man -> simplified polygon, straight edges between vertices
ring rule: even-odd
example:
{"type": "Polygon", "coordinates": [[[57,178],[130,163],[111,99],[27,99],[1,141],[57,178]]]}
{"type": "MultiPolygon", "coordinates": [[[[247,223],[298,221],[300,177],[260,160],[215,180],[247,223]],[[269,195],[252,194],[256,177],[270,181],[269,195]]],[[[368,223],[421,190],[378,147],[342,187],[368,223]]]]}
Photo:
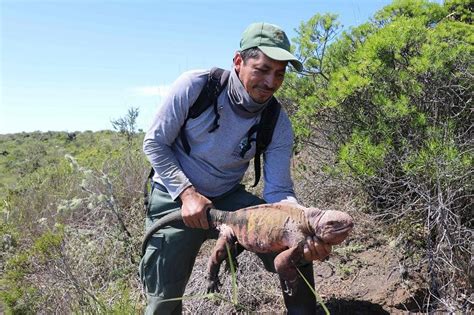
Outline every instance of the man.
{"type": "MultiPolygon", "coordinates": [[[[147,226],[157,219],[170,212],[181,208],[184,222],[181,226],[164,228],[153,237],[140,264],[140,272],[148,298],[147,313],[171,314],[180,313],[182,306],[180,301],[162,301],[182,296],[191,273],[195,258],[202,244],[209,236],[206,212],[210,207],[230,211],[257,204],[283,201],[296,202],[290,171],[293,141],[293,132],[287,114],[281,109],[274,131],[272,139],[264,154],[264,184],[263,200],[251,194],[240,183],[256,150],[254,141],[250,146],[243,145],[248,138],[249,130],[259,122],[262,111],[283,82],[288,61],[298,71],[302,71],[302,64],[290,53],[290,44],[286,35],[278,26],[266,23],[253,23],[244,31],[240,44],[240,51],[236,52],[228,83],[218,98],[218,113],[211,106],[196,118],[186,120],[190,108],[207,82],[209,71],[191,71],[180,76],[165,99],[144,139],[144,151],[155,170],[154,181],[147,217],[147,226]],[[180,134],[182,125],[192,152],[186,152],[180,134]],[[213,128],[218,118],[217,129],[213,128]]],[[[285,304],[290,314],[315,313],[315,298],[302,280],[296,296],[284,295],[285,304]]],[[[331,247],[309,238],[305,247],[304,262],[300,268],[310,282],[314,282],[311,260],[322,260],[330,254],[331,247]]],[[[272,255],[260,255],[268,271],[274,271],[272,255]]]]}

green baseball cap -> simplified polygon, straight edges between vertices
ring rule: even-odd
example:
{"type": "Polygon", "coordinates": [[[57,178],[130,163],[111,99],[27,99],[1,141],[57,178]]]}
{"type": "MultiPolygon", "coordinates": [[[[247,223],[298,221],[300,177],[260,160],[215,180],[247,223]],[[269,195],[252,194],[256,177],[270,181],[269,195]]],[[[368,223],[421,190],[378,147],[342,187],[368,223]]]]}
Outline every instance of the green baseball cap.
{"type": "Polygon", "coordinates": [[[267,56],[272,59],[282,61],[289,61],[295,69],[299,72],[303,70],[303,64],[290,52],[290,42],[286,34],[279,26],[262,22],[257,23],[252,23],[243,33],[240,45],[241,51],[250,48],[257,47],[267,56]]]}

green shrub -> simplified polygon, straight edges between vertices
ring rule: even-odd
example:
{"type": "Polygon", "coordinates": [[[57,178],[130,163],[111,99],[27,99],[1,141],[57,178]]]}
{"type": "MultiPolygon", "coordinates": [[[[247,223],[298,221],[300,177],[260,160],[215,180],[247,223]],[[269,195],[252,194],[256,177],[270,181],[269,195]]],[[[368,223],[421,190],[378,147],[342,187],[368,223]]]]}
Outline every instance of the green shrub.
{"type": "Polygon", "coordinates": [[[372,210],[399,227],[398,231],[424,224],[424,228],[403,235],[418,235],[427,241],[413,243],[425,250],[424,262],[429,266],[431,292],[439,303],[429,304],[434,309],[444,303],[448,309],[456,309],[458,294],[468,294],[469,259],[472,255],[473,229],[471,198],[473,192],[472,169],[473,152],[472,141],[472,66],[474,62],[474,36],[467,12],[472,11],[472,5],[466,1],[449,1],[442,5],[422,0],[413,1],[397,0],[378,12],[372,21],[336,36],[339,27],[334,17],[317,15],[299,26],[296,51],[305,62],[306,73],[290,75],[280,94],[292,117],[298,142],[336,155],[335,173],[342,172],[356,180],[366,192],[373,205],[372,210]]]}

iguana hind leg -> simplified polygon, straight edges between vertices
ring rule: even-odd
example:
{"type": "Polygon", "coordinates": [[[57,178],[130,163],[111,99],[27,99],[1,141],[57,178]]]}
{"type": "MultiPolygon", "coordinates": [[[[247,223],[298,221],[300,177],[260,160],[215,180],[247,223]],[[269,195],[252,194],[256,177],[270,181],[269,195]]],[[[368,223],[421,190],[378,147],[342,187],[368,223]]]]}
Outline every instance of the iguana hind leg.
{"type": "Polygon", "coordinates": [[[284,285],[283,291],[290,296],[294,295],[298,286],[299,276],[296,266],[296,263],[300,261],[302,257],[303,253],[302,246],[295,246],[282,252],[275,257],[274,262],[275,268],[281,280],[284,285]]]}
{"type": "Polygon", "coordinates": [[[207,292],[218,292],[220,284],[219,277],[219,272],[222,262],[228,258],[227,246],[228,246],[234,263],[236,262],[235,258],[243,249],[237,242],[237,240],[233,234],[232,229],[224,226],[220,228],[221,232],[214,248],[209,258],[208,265],[208,281],[207,292]]]}

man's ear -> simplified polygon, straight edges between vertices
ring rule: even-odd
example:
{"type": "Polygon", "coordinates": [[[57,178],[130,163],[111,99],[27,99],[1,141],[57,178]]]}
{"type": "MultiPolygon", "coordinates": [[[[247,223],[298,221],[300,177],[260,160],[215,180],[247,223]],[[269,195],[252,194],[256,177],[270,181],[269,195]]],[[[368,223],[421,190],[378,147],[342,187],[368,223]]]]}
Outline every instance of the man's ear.
{"type": "Polygon", "coordinates": [[[234,65],[235,68],[238,73],[240,70],[241,65],[243,64],[243,60],[241,54],[240,56],[240,52],[237,51],[235,54],[233,61],[234,65]]]}

